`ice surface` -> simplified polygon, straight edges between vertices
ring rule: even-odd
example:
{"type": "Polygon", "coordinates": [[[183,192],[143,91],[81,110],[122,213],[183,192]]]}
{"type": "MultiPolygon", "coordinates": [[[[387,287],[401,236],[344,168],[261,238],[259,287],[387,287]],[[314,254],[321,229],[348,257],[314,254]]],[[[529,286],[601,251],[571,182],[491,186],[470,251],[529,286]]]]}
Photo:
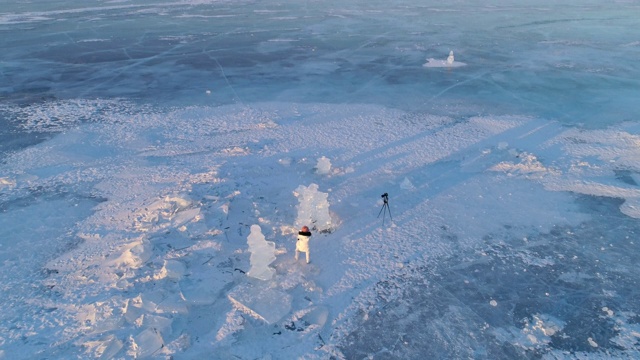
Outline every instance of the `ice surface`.
{"type": "Polygon", "coordinates": [[[275,243],[270,241],[266,241],[259,225],[252,225],[250,229],[250,233],[247,239],[250,254],[250,269],[247,273],[247,275],[261,280],[271,280],[275,273],[275,269],[268,266],[276,259],[275,252],[275,243]]]}
{"type": "Polygon", "coordinates": [[[640,166],[637,100],[640,96],[640,46],[635,29],[640,27],[637,2],[500,1],[489,3],[468,0],[425,4],[412,1],[273,2],[204,0],[147,2],[134,0],[89,3],[71,0],[60,2],[4,2],[0,14],[0,196],[0,358],[209,358],[382,358],[567,359],[638,358],[640,342],[637,268],[640,166]],[[294,263],[291,256],[279,256],[270,264],[277,272],[268,283],[246,276],[252,266],[246,250],[252,224],[258,224],[280,253],[293,251],[297,226],[330,221],[332,230],[313,235],[317,252],[312,265],[294,263]],[[316,184],[317,204],[331,202],[319,221],[310,216],[298,223],[302,199],[290,196],[301,185],[316,184]],[[393,227],[376,220],[382,192],[392,193],[393,227]]]}

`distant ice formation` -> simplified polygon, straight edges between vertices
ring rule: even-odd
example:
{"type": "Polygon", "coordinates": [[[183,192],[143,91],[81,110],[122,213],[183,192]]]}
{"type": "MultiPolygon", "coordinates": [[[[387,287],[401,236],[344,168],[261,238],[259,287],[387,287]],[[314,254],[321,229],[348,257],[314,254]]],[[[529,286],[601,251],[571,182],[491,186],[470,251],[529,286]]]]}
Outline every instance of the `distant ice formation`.
{"type": "Polygon", "coordinates": [[[423,64],[424,67],[434,68],[449,67],[459,67],[468,65],[462,62],[455,61],[454,52],[451,50],[446,60],[440,60],[432,58],[427,58],[427,63],[423,64]]]}
{"type": "Polygon", "coordinates": [[[330,173],[331,169],[331,163],[329,159],[324,156],[321,157],[317,159],[316,172],[317,174],[326,175],[330,173]]]}

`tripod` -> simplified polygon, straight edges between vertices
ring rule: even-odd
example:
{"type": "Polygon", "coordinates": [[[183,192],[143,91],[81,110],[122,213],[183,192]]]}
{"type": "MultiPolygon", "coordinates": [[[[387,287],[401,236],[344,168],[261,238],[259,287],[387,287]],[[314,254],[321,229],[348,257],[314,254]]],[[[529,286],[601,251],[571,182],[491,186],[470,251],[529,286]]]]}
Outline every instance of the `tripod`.
{"type": "Polygon", "coordinates": [[[383,213],[383,226],[384,224],[385,217],[387,210],[389,213],[389,214],[391,221],[393,221],[392,218],[390,208],[388,204],[388,193],[385,193],[380,196],[383,198],[383,205],[378,215],[378,219],[381,213],[382,215],[383,213]]]}

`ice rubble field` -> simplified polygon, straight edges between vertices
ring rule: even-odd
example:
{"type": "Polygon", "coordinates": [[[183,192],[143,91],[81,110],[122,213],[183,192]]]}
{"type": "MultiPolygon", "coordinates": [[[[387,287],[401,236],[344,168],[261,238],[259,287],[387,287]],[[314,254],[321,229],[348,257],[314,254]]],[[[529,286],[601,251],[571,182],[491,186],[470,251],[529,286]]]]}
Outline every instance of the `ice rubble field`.
{"type": "MultiPolygon", "coordinates": [[[[73,126],[49,140],[11,155],[1,167],[2,289],[0,324],[0,354],[5,358],[210,358],[385,357],[409,358],[442,354],[458,358],[512,358],[544,355],[552,358],[637,357],[640,337],[636,258],[638,250],[640,125],[630,122],[603,130],[564,129],[559,123],[524,117],[474,117],[463,120],[368,105],[262,103],[249,106],[193,107],[164,112],[146,108],[131,112],[130,102],[108,101],[113,113],[102,121],[73,126]],[[299,202],[293,191],[311,183],[328,196],[333,230],[312,235],[311,265],[293,259],[299,202]],[[248,277],[250,228],[258,224],[266,240],[275,243],[274,277],[268,282],[248,277]],[[378,218],[382,192],[388,192],[393,221],[378,218]]],[[[49,121],[76,123],[77,110],[91,111],[106,106],[100,100],[57,104],[65,116],[43,117],[29,125],[41,130],[61,125],[49,121]]],[[[10,108],[21,117],[37,117],[44,107],[10,108]]]]}

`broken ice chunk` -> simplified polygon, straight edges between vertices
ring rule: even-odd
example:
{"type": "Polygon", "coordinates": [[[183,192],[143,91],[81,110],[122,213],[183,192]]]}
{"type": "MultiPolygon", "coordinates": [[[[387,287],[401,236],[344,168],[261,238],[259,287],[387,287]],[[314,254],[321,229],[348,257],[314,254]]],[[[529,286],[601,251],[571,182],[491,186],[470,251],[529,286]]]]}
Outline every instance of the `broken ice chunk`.
{"type": "Polygon", "coordinates": [[[284,292],[261,285],[243,284],[235,288],[228,296],[229,300],[240,310],[256,318],[264,321],[269,324],[273,324],[281,319],[291,311],[291,295],[284,292]]]}
{"type": "Polygon", "coordinates": [[[147,328],[137,335],[134,339],[136,350],[136,358],[143,358],[151,355],[163,347],[163,340],[161,336],[155,329],[151,328],[147,328]]]}

